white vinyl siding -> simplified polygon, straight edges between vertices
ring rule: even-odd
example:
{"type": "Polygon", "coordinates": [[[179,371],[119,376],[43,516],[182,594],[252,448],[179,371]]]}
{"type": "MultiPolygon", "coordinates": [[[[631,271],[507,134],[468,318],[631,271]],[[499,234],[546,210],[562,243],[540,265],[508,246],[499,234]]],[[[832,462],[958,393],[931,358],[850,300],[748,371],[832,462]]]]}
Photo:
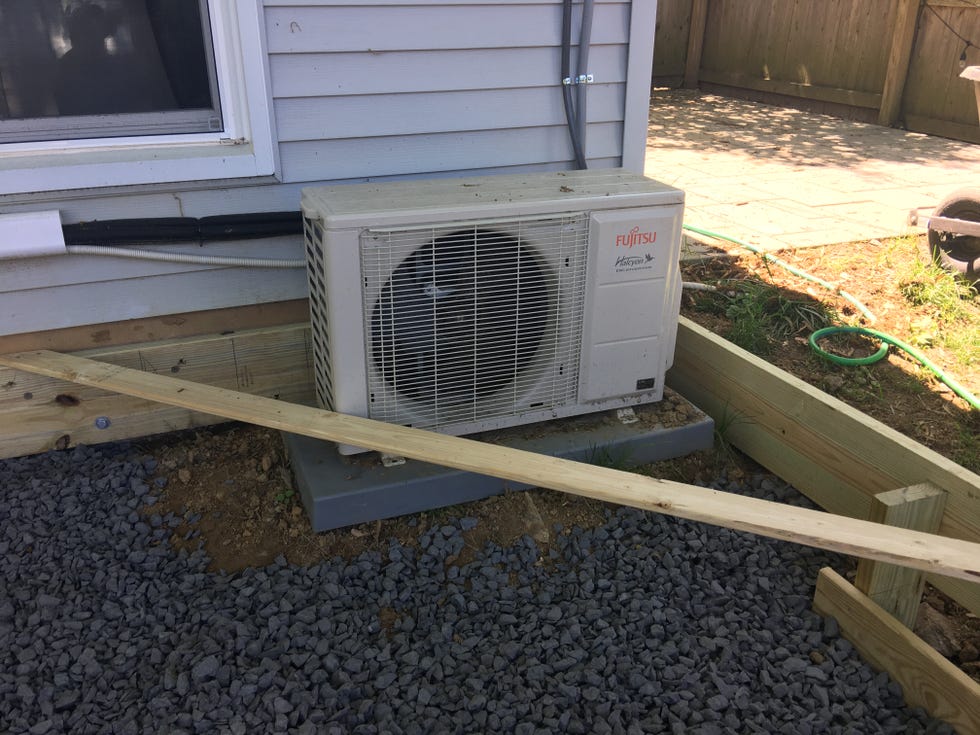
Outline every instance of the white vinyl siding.
{"type": "MultiPolygon", "coordinates": [[[[506,115],[510,123],[522,128],[565,126],[565,115],[561,99],[553,87],[534,87],[456,91],[432,91],[325,97],[293,97],[276,100],[275,109],[281,147],[292,142],[343,138],[405,136],[432,133],[434,122],[438,122],[441,132],[460,132],[486,129],[487,122],[506,115]]],[[[593,85],[589,91],[589,123],[621,122],[625,101],[625,78],[622,82],[593,85]]]]}
{"type": "MultiPolygon", "coordinates": [[[[559,73],[554,50],[541,48],[518,54],[511,50],[446,51],[447,60],[434,53],[407,53],[315,55],[317,59],[293,56],[272,59],[273,89],[281,96],[284,88],[295,96],[277,97],[275,104],[283,178],[287,182],[309,180],[325,168],[336,179],[394,176],[417,172],[422,161],[428,173],[484,170],[513,165],[571,163],[571,153],[561,96],[554,83],[559,73]],[[298,64],[311,64],[311,77],[320,77],[322,84],[292,89],[298,64]],[[360,94],[342,94],[349,85],[363,90],[360,94]],[[517,77],[528,86],[509,87],[517,77]],[[356,81],[344,75],[348,72],[358,75],[356,81]],[[461,88],[483,84],[477,89],[461,88]],[[481,70],[475,79],[473,69],[481,70]]],[[[620,165],[626,90],[626,52],[622,46],[608,46],[593,48],[591,68],[603,82],[589,88],[589,156],[592,164],[620,165]]]]}
{"type": "MultiPolygon", "coordinates": [[[[265,43],[279,166],[278,179],[232,180],[0,196],[0,213],[58,208],[65,223],[99,219],[191,216],[298,209],[301,187],[319,183],[569,169],[573,158],[559,89],[561,0],[264,0],[265,43]]],[[[16,303],[16,324],[1,327],[7,333],[304,297],[306,292],[305,273],[183,266],[76,257],[37,259],[26,264],[30,278],[0,277],[0,310],[16,303]],[[81,304],[100,304],[93,313],[77,306],[81,304]]],[[[625,137],[634,168],[642,164],[656,3],[652,0],[596,0],[589,67],[597,82],[589,87],[587,154],[591,168],[622,166],[625,137]]],[[[207,245],[208,252],[291,258],[304,257],[300,238],[207,245]]],[[[577,40],[581,3],[575,2],[573,40],[577,40]]]]}
{"type": "MultiPolygon", "coordinates": [[[[543,164],[572,159],[559,86],[561,3],[366,5],[324,3],[319,6],[267,3],[266,22],[275,114],[279,131],[282,177],[285,182],[308,181],[325,172],[333,179],[403,175],[421,170],[431,173],[525,164],[543,164]]],[[[598,82],[590,86],[588,156],[594,160],[621,157],[627,60],[631,6],[624,2],[598,2],[595,6],[589,71],[598,82]]],[[[579,5],[575,6],[572,34],[577,39],[579,5]]]]}
{"type": "MultiPolygon", "coordinates": [[[[517,50],[504,48],[464,50],[449,49],[435,53],[412,51],[393,51],[380,54],[350,52],[333,54],[326,53],[275,55],[269,60],[274,89],[279,101],[292,97],[321,97],[390,94],[427,91],[501,90],[537,87],[547,87],[560,98],[560,92],[556,87],[560,67],[557,47],[538,47],[517,50]]],[[[620,45],[592,47],[590,65],[596,72],[601,84],[624,83],[626,79],[626,49],[620,45]]]]}
{"type": "MultiPolygon", "coordinates": [[[[0,271],[0,297],[4,318],[0,325],[0,334],[14,334],[82,324],[91,324],[246,304],[272,302],[300,298],[306,293],[296,284],[297,276],[306,277],[303,271],[280,270],[234,269],[111,259],[94,256],[78,256],[70,259],[70,268],[53,268],[55,259],[33,259],[4,264],[0,271]],[[232,289],[221,287],[228,280],[234,285],[232,289]]],[[[268,241],[251,241],[234,245],[226,244],[207,250],[209,254],[243,255],[247,257],[270,257],[268,241]]],[[[274,242],[277,252],[292,251],[295,244],[280,239],[274,242]]],[[[167,246],[168,250],[201,252],[196,246],[167,246]]]]}
{"type": "MultiPolygon", "coordinates": [[[[504,5],[488,2],[483,4],[433,3],[418,2],[410,6],[374,6],[356,2],[343,3],[325,2],[318,5],[299,6],[295,4],[266,2],[266,22],[269,54],[364,51],[375,55],[391,51],[420,50],[426,52],[457,49],[558,47],[560,43],[562,7],[560,2],[539,2],[504,5]]],[[[629,2],[604,2],[595,3],[592,39],[593,45],[621,43],[629,31],[629,2]]],[[[578,38],[578,12],[572,30],[574,40],[578,38]]],[[[576,11],[580,10],[582,3],[576,3],[576,11]]]]}

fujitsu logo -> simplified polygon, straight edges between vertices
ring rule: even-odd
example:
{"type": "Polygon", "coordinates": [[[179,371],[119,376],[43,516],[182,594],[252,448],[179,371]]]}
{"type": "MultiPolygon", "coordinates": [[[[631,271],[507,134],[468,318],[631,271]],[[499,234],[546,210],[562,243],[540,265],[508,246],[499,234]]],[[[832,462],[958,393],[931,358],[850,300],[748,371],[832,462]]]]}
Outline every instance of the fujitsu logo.
{"type": "Polygon", "coordinates": [[[615,243],[617,247],[622,247],[631,248],[637,245],[646,244],[651,244],[656,242],[657,232],[641,232],[639,226],[635,226],[626,234],[617,235],[615,243]]]}

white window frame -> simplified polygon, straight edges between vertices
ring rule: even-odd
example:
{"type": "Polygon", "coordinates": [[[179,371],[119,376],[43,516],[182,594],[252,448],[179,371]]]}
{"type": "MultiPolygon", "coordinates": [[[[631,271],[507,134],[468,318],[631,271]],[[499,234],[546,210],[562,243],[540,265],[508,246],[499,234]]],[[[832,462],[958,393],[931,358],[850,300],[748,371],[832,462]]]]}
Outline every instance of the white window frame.
{"type": "Polygon", "coordinates": [[[278,166],[264,30],[262,0],[210,0],[209,7],[224,131],[215,133],[69,140],[0,144],[0,195],[147,184],[262,177],[277,174],[278,166]]]}

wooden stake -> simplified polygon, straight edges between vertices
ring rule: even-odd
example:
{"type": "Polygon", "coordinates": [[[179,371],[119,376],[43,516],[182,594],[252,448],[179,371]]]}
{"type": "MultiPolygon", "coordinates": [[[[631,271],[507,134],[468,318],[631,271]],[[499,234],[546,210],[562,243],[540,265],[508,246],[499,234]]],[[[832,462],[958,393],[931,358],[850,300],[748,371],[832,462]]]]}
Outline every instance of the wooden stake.
{"type": "MultiPolygon", "coordinates": [[[[914,628],[925,582],[923,574],[918,570],[862,559],[859,564],[854,584],[857,588],[908,628],[914,628]]],[[[870,521],[897,527],[935,533],[939,528],[945,508],[946,493],[933,485],[927,483],[877,494],[872,500],[870,521]]]]}
{"type": "Polygon", "coordinates": [[[192,408],[232,419],[326,440],[359,446],[446,466],[642,509],[849,554],[898,564],[980,582],[980,544],[902,529],[896,529],[864,521],[577,462],[278,401],[47,351],[0,355],[2,365],[174,405],[192,408]]]}
{"type": "Polygon", "coordinates": [[[885,671],[902,686],[904,699],[912,707],[921,706],[932,716],[948,723],[961,733],[980,733],[980,686],[830,568],[824,568],[818,576],[813,608],[818,614],[835,618],[843,635],[874,668],[885,671]]]}

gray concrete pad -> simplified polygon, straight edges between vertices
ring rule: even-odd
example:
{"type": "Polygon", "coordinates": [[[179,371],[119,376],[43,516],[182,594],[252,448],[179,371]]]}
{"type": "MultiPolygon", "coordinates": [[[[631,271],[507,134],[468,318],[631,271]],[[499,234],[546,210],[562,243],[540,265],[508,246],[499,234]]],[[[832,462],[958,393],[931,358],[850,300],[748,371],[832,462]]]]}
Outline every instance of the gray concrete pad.
{"type": "MultiPolygon", "coordinates": [[[[411,460],[400,466],[385,467],[376,452],[347,459],[338,454],[334,444],[294,434],[283,434],[300,495],[315,532],[482,499],[509,490],[523,490],[526,486],[487,476],[411,460]]],[[[612,411],[547,422],[479,435],[478,439],[538,453],[624,469],[676,457],[713,446],[714,423],[706,414],[672,392],[666,401],[634,408],[638,421],[624,425],[612,411]]]]}

